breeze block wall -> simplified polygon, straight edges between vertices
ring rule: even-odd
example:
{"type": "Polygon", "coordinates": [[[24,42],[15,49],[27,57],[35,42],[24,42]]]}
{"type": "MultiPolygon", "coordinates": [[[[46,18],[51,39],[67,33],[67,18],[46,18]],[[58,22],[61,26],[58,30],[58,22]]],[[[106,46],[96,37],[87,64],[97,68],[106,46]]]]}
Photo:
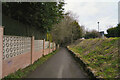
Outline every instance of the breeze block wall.
{"type": "Polygon", "coordinates": [[[45,55],[47,55],[49,52],[49,41],[45,41],[45,45],[44,49],[45,47],[44,54],[45,55]]]}
{"type": "Polygon", "coordinates": [[[33,59],[34,63],[35,61],[42,57],[43,51],[43,40],[34,40],[34,51],[33,56],[34,54],[33,59]]]}
{"type": "Polygon", "coordinates": [[[31,64],[31,37],[25,37],[11,36],[3,36],[3,74],[2,72],[3,76],[3,77],[8,75],[9,74],[14,72],[21,68],[23,68],[31,64]]]}
{"type": "Polygon", "coordinates": [[[50,43],[50,41],[45,41],[45,39],[43,40],[34,40],[34,36],[32,37],[27,37],[15,36],[3,35],[3,29],[4,28],[0,27],[0,79],[12,73],[13,73],[19,69],[22,69],[32,64],[44,55],[46,55],[52,52],[53,50],[54,52],[53,47],[53,43],[50,43]]]}
{"type": "Polygon", "coordinates": [[[50,43],[50,52],[54,51],[53,50],[53,43],[50,43]]]}

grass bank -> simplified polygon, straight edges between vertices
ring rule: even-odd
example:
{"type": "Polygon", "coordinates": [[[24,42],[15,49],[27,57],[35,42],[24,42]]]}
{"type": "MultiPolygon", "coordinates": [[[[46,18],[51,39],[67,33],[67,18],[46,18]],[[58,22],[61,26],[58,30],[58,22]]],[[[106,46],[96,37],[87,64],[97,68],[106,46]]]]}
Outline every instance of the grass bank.
{"type": "Polygon", "coordinates": [[[88,39],[77,41],[77,45],[76,43],[69,46],[68,47],[71,51],[75,53],[75,55],[81,59],[87,66],[97,78],[119,78],[120,76],[120,72],[119,67],[120,69],[119,58],[120,56],[118,52],[119,48],[118,48],[120,45],[118,47],[118,43],[120,40],[120,38],[109,38],[105,39],[88,39]]]}
{"type": "Polygon", "coordinates": [[[59,51],[57,50],[53,52],[43,57],[42,57],[35,62],[33,62],[35,63],[23,69],[20,69],[14,73],[11,74],[2,79],[2,80],[11,79],[9,78],[14,78],[14,80],[20,78],[24,78],[28,75],[27,74],[33,71],[39,66],[42,64],[52,56],[59,51]]]}

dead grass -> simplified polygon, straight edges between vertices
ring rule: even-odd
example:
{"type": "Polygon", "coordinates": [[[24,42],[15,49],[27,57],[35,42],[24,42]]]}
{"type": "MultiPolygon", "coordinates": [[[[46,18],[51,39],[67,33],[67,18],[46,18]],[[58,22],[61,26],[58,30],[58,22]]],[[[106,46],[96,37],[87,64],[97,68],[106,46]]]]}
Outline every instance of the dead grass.
{"type": "Polygon", "coordinates": [[[120,65],[118,65],[118,42],[120,39],[120,38],[108,38],[104,39],[88,39],[81,41],[77,44],[70,45],[69,50],[70,48],[73,52],[77,53],[77,57],[78,56],[86,63],[87,63],[89,68],[95,73],[96,77],[103,78],[118,78],[119,74],[120,74],[119,71],[118,67],[120,67],[120,65]]]}

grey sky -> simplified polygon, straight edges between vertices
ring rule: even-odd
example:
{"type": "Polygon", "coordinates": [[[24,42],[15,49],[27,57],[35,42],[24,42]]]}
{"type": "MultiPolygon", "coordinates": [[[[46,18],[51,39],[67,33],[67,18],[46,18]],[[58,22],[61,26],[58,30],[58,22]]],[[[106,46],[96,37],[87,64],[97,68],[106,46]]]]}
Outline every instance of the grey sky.
{"type": "Polygon", "coordinates": [[[65,5],[65,9],[66,13],[68,11],[70,11],[79,16],[78,19],[80,25],[84,25],[86,29],[91,30],[96,29],[94,30],[98,30],[97,23],[99,20],[100,24],[100,31],[105,31],[106,34],[106,31],[109,27],[114,26],[116,26],[118,23],[118,1],[120,1],[120,0],[65,0],[65,3],[68,3],[65,5]]]}

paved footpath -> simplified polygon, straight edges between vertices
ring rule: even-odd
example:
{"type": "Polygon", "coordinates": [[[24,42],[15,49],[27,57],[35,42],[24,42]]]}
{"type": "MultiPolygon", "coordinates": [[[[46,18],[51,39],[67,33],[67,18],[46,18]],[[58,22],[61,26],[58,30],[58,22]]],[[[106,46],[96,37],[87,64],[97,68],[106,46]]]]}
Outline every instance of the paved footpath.
{"type": "Polygon", "coordinates": [[[34,71],[29,74],[28,74],[27,78],[87,78],[87,76],[84,72],[84,71],[81,70],[79,65],[78,64],[67,50],[66,48],[60,48],[59,52],[58,52],[50,58],[44,63],[41,65],[34,71]]]}

